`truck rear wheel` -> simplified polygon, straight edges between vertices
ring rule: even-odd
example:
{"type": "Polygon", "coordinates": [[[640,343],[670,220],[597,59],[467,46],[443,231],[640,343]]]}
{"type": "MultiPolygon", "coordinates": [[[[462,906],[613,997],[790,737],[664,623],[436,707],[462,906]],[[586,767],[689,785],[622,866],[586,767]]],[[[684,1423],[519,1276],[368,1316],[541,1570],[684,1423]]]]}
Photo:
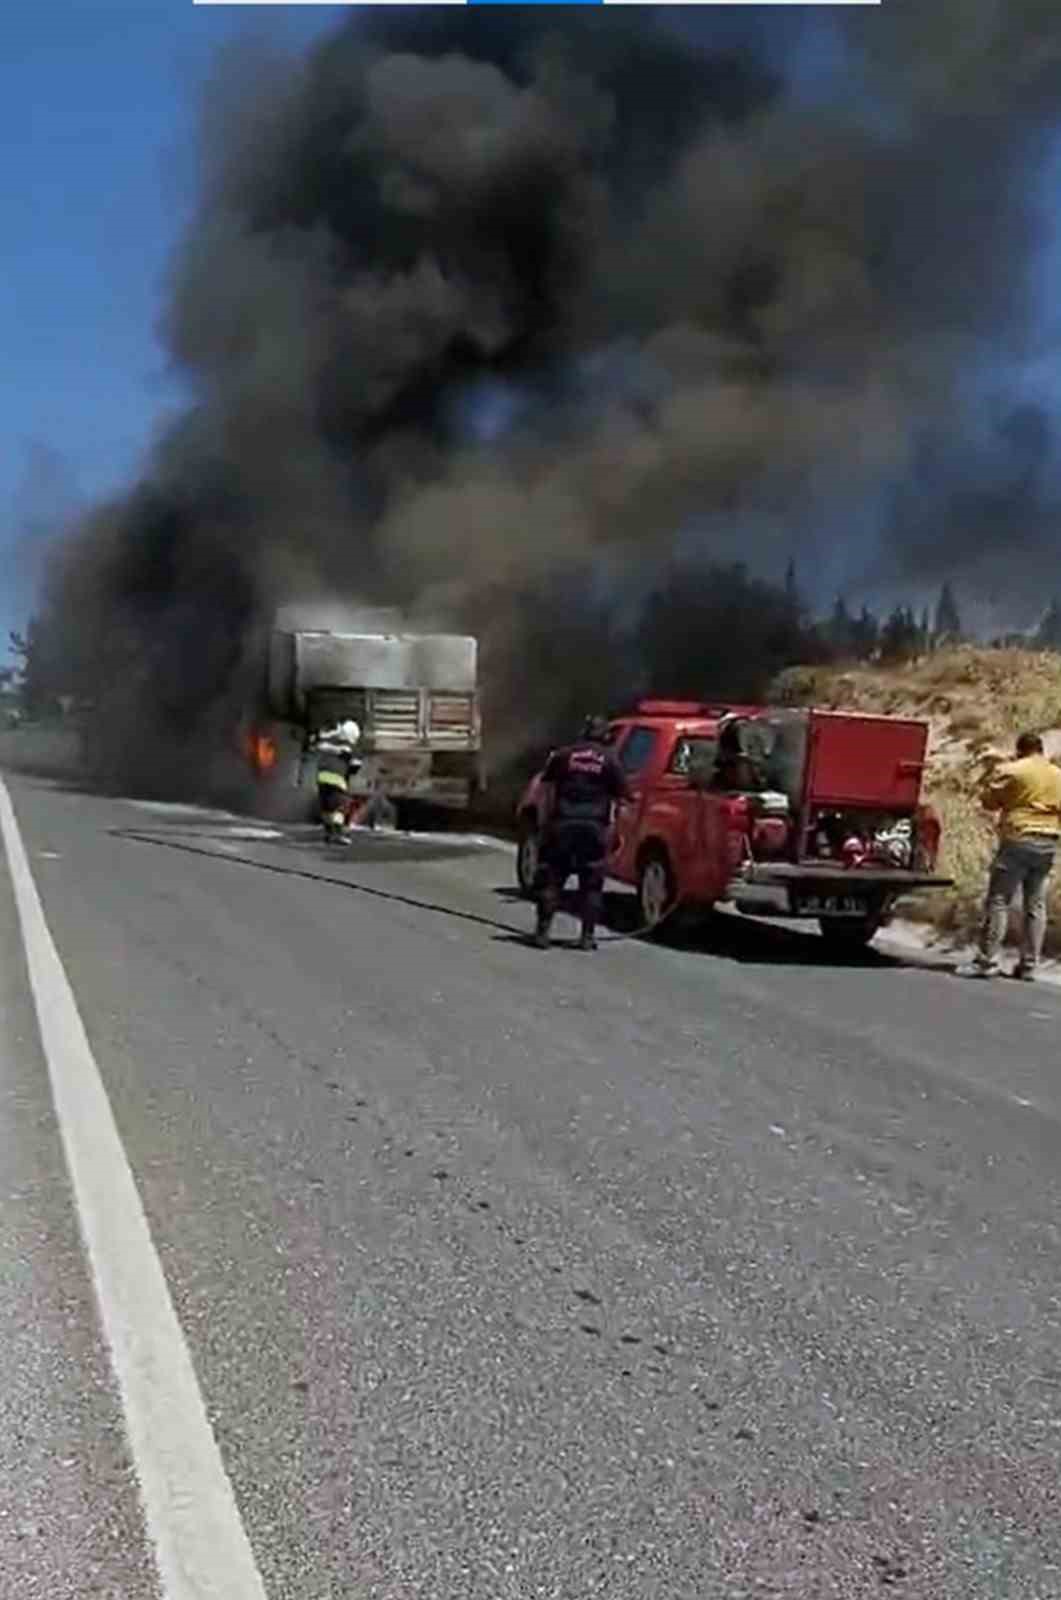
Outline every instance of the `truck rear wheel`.
{"type": "Polygon", "coordinates": [[[417,832],[418,826],[424,826],[422,814],[418,810],[415,802],[411,802],[407,800],[396,800],[394,804],[394,824],[396,832],[405,833],[417,832]]]}
{"type": "Polygon", "coordinates": [[[516,864],[517,883],[523,895],[527,898],[533,897],[539,858],[540,834],[536,820],[532,817],[523,817],[520,822],[517,847],[516,864]]]}
{"type": "Polygon", "coordinates": [[[651,935],[655,935],[667,919],[674,907],[676,892],[672,871],[668,860],[663,850],[651,850],[642,860],[639,871],[638,892],[642,928],[651,935]]]}

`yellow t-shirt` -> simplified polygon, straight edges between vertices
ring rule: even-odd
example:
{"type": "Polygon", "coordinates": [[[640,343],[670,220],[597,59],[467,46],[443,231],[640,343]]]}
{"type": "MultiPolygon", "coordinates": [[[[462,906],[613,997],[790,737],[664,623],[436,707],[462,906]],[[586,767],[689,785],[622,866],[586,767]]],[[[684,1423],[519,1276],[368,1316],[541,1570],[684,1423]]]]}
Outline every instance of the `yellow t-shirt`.
{"type": "Polygon", "coordinates": [[[1015,840],[1037,835],[1061,835],[1061,769],[1043,755],[1033,755],[1006,763],[997,768],[984,789],[984,804],[987,809],[1000,812],[1000,834],[1003,840],[1015,840]]]}

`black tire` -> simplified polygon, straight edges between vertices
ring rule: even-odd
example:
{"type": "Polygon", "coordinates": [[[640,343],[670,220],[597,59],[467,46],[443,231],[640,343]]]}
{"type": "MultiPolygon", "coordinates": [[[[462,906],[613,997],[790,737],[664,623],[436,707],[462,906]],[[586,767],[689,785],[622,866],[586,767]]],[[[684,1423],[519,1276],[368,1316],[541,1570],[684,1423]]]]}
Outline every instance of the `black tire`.
{"type": "Polygon", "coordinates": [[[518,887],[525,898],[533,898],[538,865],[538,854],[540,842],[540,832],[534,817],[525,817],[521,820],[518,834],[516,858],[516,876],[518,887]]]}
{"type": "Polygon", "coordinates": [[[638,883],[638,897],[641,928],[652,937],[656,937],[674,910],[676,895],[676,888],[673,873],[667,856],[662,849],[653,849],[646,853],[639,866],[638,883]]]}
{"type": "Polygon", "coordinates": [[[395,831],[402,833],[413,833],[423,826],[422,817],[418,810],[415,802],[400,799],[394,802],[394,823],[395,831]]]}

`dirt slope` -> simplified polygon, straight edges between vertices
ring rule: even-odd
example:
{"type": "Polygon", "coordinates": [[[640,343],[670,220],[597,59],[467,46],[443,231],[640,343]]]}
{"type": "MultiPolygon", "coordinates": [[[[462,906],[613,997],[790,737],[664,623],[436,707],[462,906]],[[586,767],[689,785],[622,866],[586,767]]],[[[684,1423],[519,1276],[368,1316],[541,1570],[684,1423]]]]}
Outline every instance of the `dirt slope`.
{"type": "MultiPolygon", "coordinates": [[[[922,718],[930,724],[928,797],[941,813],[944,827],[943,868],[957,880],[953,894],[928,896],[912,908],[913,914],[951,933],[966,937],[976,926],[994,836],[991,823],[980,810],[977,794],[987,755],[995,750],[1010,755],[1016,735],[1026,729],[1043,732],[1048,754],[1061,762],[1061,654],[963,647],[941,651],[901,666],[866,665],[789,670],[775,684],[774,697],[781,701],[922,718]]],[[[1061,953],[1061,872],[1052,883],[1049,945],[1054,953],[1061,953]]]]}

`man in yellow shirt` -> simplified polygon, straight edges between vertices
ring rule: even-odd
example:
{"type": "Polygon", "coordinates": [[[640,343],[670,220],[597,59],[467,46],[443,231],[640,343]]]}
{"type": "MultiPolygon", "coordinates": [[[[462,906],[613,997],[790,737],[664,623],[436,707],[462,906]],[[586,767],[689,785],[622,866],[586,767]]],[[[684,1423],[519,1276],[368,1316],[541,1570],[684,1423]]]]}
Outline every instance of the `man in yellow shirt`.
{"type": "Polygon", "coordinates": [[[1061,769],[1045,756],[1042,738],[1027,732],[1017,740],[1016,760],[997,765],[981,791],[984,809],[999,814],[999,845],[991,870],[978,953],[974,961],[958,970],[961,976],[988,978],[1000,973],[999,956],[1007,929],[1009,910],[1019,888],[1023,899],[1023,925],[1020,960],[1013,976],[1033,981],[1041,954],[1046,927],[1047,883],[1054,865],[1061,828],[1061,769]]]}

